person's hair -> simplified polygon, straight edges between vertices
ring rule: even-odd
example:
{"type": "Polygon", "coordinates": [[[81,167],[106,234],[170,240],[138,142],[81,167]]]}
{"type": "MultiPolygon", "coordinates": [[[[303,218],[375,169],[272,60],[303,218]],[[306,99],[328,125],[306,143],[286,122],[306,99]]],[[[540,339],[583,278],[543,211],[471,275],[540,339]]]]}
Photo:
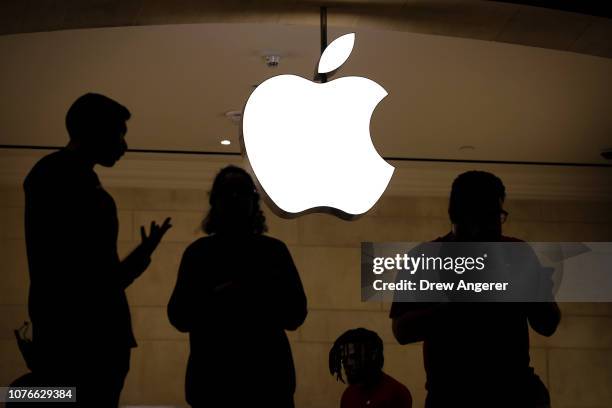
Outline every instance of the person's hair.
{"type": "Polygon", "coordinates": [[[501,179],[489,172],[472,170],[461,174],[454,180],[451,191],[448,211],[452,223],[456,224],[483,212],[494,212],[501,209],[500,201],[503,202],[505,198],[505,187],[501,179]]]}
{"type": "Polygon", "coordinates": [[[329,369],[331,374],[336,376],[336,380],[344,381],[342,374],[342,350],[348,343],[359,344],[363,344],[366,349],[366,353],[371,354],[375,356],[376,368],[380,369],[384,366],[383,342],[376,332],[363,328],[355,328],[347,331],[340,336],[334,343],[329,353],[329,369]]]}
{"type": "Polygon", "coordinates": [[[81,96],[71,105],[66,114],[65,123],[69,136],[71,140],[77,140],[92,134],[98,133],[101,128],[121,122],[124,122],[130,119],[131,113],[127,108],[116,101],[103,95],[95,93],[88,93],[81,96]]]}
{"type": "Polygon", "coordinates": [[[248,172],[241,168],[233,165],[229,165],[220,170],[213,182],[212,188],[209,194],[209,199],[210,209],[201,224],[202,231],[208,234],[213,234],[222,229],[224,220],[222,220],[217,207],[218,199],[218,195],[229,175],[241,175],[250,185],[253,191],[253,211],[250,220],[250,229],[253,234],[261,234],[267,231],[267,228],[265,216],[260,206],[260,197],[257,191],[254,183],[248,172]]]}

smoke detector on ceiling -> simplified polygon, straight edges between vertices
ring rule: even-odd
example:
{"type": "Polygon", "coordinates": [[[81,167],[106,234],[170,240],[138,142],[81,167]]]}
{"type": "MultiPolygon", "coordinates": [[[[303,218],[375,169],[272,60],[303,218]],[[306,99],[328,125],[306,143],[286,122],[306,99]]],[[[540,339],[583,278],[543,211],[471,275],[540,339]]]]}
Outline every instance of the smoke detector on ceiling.
{"type": "Polygon", "coordinates": [[[271,68],[275,68],[279,65],[281,57],[280,55],[276,54],[267,54],[263,56],[267,66],[271,68]]]}

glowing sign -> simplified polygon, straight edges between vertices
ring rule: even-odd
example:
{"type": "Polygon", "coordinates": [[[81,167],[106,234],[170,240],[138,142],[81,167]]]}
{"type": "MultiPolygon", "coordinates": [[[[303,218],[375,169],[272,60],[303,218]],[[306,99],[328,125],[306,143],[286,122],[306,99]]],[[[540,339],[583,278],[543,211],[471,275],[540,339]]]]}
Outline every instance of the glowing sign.
{"type": "MultiPolygon", "coordinates": [[[[294,216],[310,212],[330,212],[344,218],[352,218],[368,211],[382,195],[395,169],[381,157],[373,146],[369,130],[370,119],[375,108],[388,93],[378,84],[364,77],[344,77],[325,83],[316,83],[294,75],[279,75],[266,80],[253,91],[245,106],[242,122],[242,144],[259,186],[284,216],[294,216]]],[[[329,45],[321,57],[319,65],[319,73],[334,71],[345,62],[352,51],[355,35],[347,34],[337,39],[329,45]]]]}

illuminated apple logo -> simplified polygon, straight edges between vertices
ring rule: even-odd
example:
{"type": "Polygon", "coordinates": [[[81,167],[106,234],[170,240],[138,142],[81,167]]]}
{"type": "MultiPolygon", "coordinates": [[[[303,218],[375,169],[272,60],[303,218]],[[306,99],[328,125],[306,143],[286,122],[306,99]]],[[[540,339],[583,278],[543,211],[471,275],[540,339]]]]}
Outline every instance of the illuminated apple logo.
{"type": "MultiPolygon", "coordinates": [[[[342,218],[351,219],[368,211],[382,195],[395,169],[381,157],[373,146],[369,130],[370,121],[373,111],[387,93],[379,84],[363,77],[344,77],[325,83],[316,83],[295,75],[279,75],[264,81],[251,94],[244,108],[241,139],[242,146],[260,189],[282,216],[292,217],[311,212],[330,212],[342,218]]],[[[318,73],[328,73],[340,67],[350,56],[356,35],[352,33],[337,38],[326,49],[319,60],[318,73]]]]}

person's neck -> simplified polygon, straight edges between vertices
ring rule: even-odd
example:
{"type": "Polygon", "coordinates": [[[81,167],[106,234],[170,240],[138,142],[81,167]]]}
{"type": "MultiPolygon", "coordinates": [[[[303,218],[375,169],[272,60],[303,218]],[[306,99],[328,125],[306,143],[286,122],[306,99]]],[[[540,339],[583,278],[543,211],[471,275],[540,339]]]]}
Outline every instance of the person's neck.
{"type": "Polygon", "coordinates": [[[373,388],[377,386],[381,380],[383,376],[383,374],[382,370],[371,374],[363,383],[357,385],[360,387],[364,389],[369,389],[373,388]]]}
{"type": "MultiPolygon", "coordinates": [[[[465,234],[461,233],[462,229],[457,227],[458,226],[454,225],[451,231],[451,238],[456,241],[465,242],[496,242],[501,240],[502,236],[501,230],[497,233],[492,233],[488,232],[477,234],[465,234]]],[[[466,230],[470,230],[467,227],[466,230]]]]}
{"type": "Polygon", "coordinates": [[[90,157],[82,146],[76,142],[71,140],[64,148],[63,150],[72,154],[75,159],[82,165],[88,169],[93,170],[96,162],[92,159],[90,157]]]}
{"type": "Polygon", "coordinates": [[[232,239],[243,239],[248,237],[252,235],[248,229],[247,228],[235,227],[228,227],[218,232],[220,236],[232,239]]]}

